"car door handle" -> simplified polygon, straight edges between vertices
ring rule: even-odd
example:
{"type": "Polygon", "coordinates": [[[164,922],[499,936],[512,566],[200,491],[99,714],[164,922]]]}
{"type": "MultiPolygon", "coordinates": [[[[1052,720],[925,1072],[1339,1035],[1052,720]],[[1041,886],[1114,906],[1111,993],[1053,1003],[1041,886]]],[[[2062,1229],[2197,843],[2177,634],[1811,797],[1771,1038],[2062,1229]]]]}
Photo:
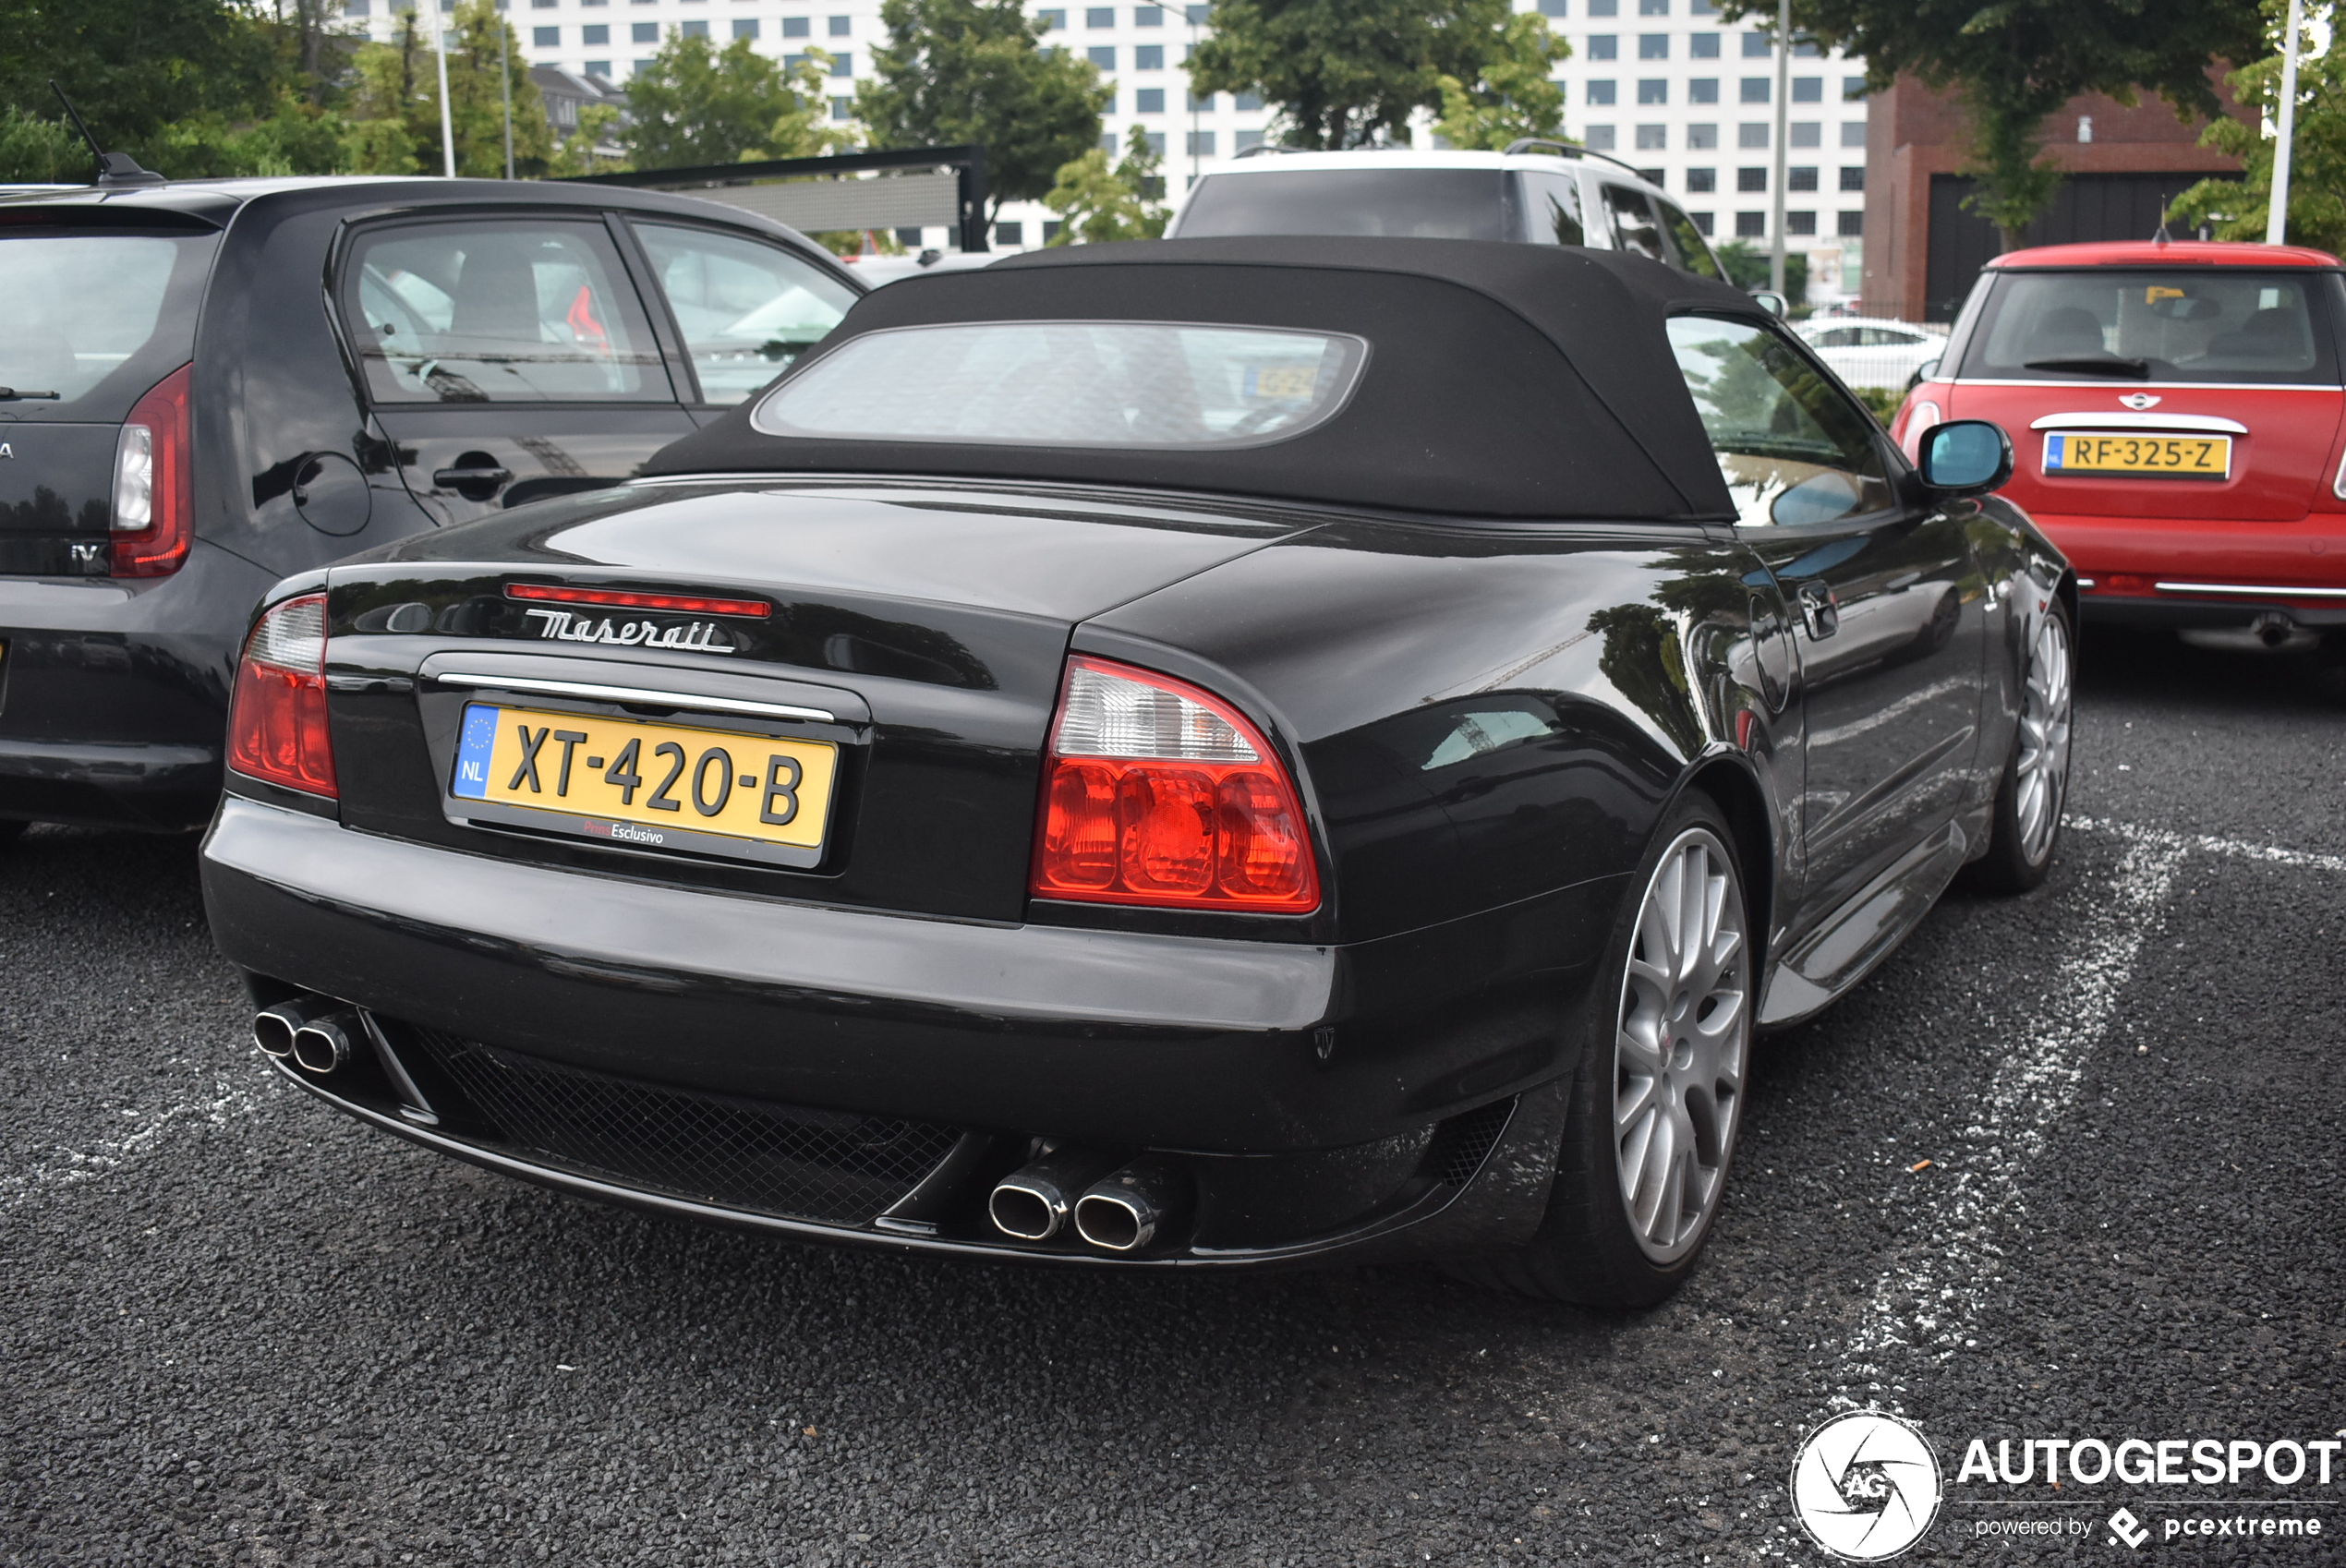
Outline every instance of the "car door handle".
{"type": "Polygon", "coordinates": [[[1828,585],[1813,582],[1801,585],[1796,596],[1803,619],[1812,640],[1821,640],[1837,633],[1839,621],[1837,598],[1828,585]]]}
{"type": "Polygon", "coordinates": [[[458,466],[440,469],[433,472],[432,480],[436,486],[447,488],[501,486],[512,478],[512,470],[501,465],[484,466],[458,466]]]}

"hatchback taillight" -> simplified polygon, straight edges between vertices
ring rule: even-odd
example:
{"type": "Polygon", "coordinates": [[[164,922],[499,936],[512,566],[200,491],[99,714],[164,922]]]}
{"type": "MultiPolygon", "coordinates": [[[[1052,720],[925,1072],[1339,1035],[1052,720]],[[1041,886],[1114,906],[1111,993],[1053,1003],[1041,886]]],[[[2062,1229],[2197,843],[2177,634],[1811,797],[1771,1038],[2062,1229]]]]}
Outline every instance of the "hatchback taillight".
{"type": "Polygon", "coordinates": [[[315,594],[291,598],[266,610],[251,632],[237,670],[229,725],[228,766],[241,775],[333,799],[338,794],[328,725],[324,668],[326,645],[326,598],[315,594]]]}
{"type": "Polygon", "coordinates": [[[1258,730],[1227,704],[1186,682],[1134,667],[1079,655],[1070,660],[1046,758],[1044,795],[1031,878],[1032,894],[1046,899],[1286,913],[1309,912],[1321,901],[1314,857],[1298,790],[1258,730]]]}
{"type": "Polygon", "coordinates": [[[192,366],[183,366],[147,392],[133,407],[118,434],[110,527],[110,573],[116,577],[164,576],[178,570],[187,558],[192,537],[191,429],[189,405],[192,366]]]}

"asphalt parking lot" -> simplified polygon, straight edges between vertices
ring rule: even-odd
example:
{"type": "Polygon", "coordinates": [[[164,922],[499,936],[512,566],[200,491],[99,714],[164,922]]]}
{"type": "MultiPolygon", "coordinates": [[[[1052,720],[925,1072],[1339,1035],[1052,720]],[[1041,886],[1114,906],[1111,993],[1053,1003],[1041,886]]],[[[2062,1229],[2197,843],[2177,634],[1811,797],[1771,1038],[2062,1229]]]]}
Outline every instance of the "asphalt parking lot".
{"type": "MultiPolygon", "coordinates": [[[[1852,1405],[1902,1411],[1936,1443],[1952,1485],[1940,1524],[1908,1561],[2112,1561],[2135,1555],[2104,1538],[1981,1536],[1978,1521],[2023,1515],[1953,1472],[1969,1437],[2329,1437],[2346,1426],[2346,1167],[2340,936],[2346,934],[2346,710],[2309,665],[2108,636],[2086,644],[2071,831],[2050,885],[2013,902],[1953,895],[1889,965],[1824,1019],[1762,1045],[1729,1205],[1699,1276],[1663,1309],[1618,1319],[1496,1298],[1418,1267],[1215,1281],[1073,1275],[808,1249],[605,1210],[476,1172],[348,1124],[274,1080],[248,1043],[239,993],[206,937],[189,842],[42,828],[0,855],[0,1558],[10,1564],[405,1563],[1358,1564],[1819,1561],[1790,1515],[1784,1479],[1802,1432],[1852,1405]]],[[[2336,1544],[2236,1538],[2153,1542],[2141,1555],[2315,1564],[2336,1544]]],[[[2346,1533],[2345,1465],[2332,1488],[2217,1488],[2243,1507],[2304,1504],[2346,1533]]]]}

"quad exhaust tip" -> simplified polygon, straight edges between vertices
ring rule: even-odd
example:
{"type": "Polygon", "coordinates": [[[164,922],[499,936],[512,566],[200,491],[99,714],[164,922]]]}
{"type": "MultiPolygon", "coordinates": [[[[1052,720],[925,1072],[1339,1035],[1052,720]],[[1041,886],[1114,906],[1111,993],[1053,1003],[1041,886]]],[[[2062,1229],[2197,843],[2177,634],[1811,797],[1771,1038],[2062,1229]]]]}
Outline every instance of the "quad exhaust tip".
{"type": "Polygon", "coordinates": [[[1075,1203],[1074,1221],[1079,1235],[1088,1244],[1111,1252],[1126,1253],[1144,1248],[1180,1217],[1189,1205],[1189,1184],[1185,1171],[1163,1156],[1144,1155],[1091,1186],[1075,1203]]]}
{"type": "Polygon", "coordinates": [[[1080,1196],[1117,1164],[1114,1156],[1088,1150],[1061,1148],[1026,1165],[998,1184],[990,1196],[987,1210],[998,1230],[1022,1240],[1048,1240],[1067,1227],[1080,1196]]]}
{"type": "Polygon", "coordinates": [[[257,1046],[274,1060],[290,1060],[306,1072],[325,1077],[344,1067],[357,1051],[364,1028],[356,1010],[330,997],[306,996],[261,1009],[253,1017],[252,1034],[257,1046]]]}

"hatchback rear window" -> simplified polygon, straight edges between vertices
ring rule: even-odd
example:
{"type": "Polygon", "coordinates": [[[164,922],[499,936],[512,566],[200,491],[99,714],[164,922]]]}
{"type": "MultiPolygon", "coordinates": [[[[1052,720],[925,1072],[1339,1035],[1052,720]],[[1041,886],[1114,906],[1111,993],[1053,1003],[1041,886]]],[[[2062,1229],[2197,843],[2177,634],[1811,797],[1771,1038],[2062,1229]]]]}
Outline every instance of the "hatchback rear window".
{"type": "Polygon", "coordinates": [[[1359,169],[1279,171],[1209,176],[1202,181],[1178,223],[1179,237],[1259,235],[1426,237],[1498,240],[1514,238],[1507,181],[1497,169],[1359,169]]]}
{"type": "Polygon", "coordinates": [[[1367,344],[1347,335],[1209,325],[1139,322],[1019,321],[905,328],[859,336],[808,364],[766,395],[752,420],[766,434],[821,439],[1062,446],[1231,448],[1288,439],[1331,417],[1348,395],[1367,357],[1367,344]]]}
{"type": "Polygon", "coordinates": [[[1965,377],[2022,380],[2080,379],[2219,382],[2329,382],[2337,380],[2323,308],[2328,274],[2306,269],[2262,271],[2227,267],[2010,272],[1994,281],[1960,373],[1965,377]]]}
{"type": "Polygon", "coordinates": [[[203,281],[218,236],[209,234],[17,233],[0,237],[0,384],[16,394],[0,407],[19,419],[113,422],[123,418],[143,392],[190,358],[203,281]]]}

